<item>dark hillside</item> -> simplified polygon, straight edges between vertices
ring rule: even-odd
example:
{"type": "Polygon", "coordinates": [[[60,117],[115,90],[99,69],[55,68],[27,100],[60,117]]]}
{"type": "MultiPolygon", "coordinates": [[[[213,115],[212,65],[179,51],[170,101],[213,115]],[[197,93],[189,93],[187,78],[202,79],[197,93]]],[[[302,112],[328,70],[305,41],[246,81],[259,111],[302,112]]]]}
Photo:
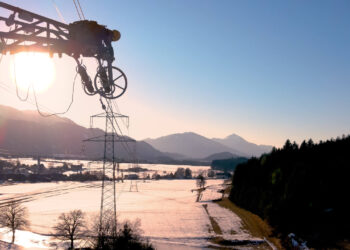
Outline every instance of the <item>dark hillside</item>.
{"type": "Polygon", "coordinates": [[[340,139],[323,142],[315,144],[311,141],[302,143],[300,147],[288,140],[282,149],[273,149],[271,153],[260,157],[250,159],[247,163],[241,164],[237,167],[233,178],[233,187],[229,198],[238,205],[255,213],[267,220],[284,236],[292,232],[308,242],[308,246],[317,247],[335,247],[338,242],[349,239],[350,231],[350,206],[348,200],[349,195],[350,159],[350,136],[340,139]]]}
{"type": "Polygon", "coordinates": [[[238,165],[247,161],[248,159],[244,157],[239,157],[233,158],[234,157],[226,159],[221,159],[213,160],[211,164],[211,168],[214,170],[230,171],[234,171],[238,165]]]}
{"type": "MultiPolygon", "coordinates": [[[[99,159],[103,157],[103,151],[104,147],[103,142],[95,143],[83,142],[85,139],[104,135],[104,131],[100,129],[92,129],[81,126],[68,119],[57,116],[48,117],[48,118],[40,116],[36,111],[22,111],[6,106],[0,105],[0,150],[9,152],[14,156],[35,156],[50,157],[95,159],[99,159]]],[[[125,144],[118,142],[115,145],[115,150],[120,160],[125,161],[133,160],[131,155],[128,151],[137,152],[138,160],[145,162],[170,162],[174,161],[172,158],[155,149],[144,141],[128,142],[129,149],[127,152],[125,144]]]]}

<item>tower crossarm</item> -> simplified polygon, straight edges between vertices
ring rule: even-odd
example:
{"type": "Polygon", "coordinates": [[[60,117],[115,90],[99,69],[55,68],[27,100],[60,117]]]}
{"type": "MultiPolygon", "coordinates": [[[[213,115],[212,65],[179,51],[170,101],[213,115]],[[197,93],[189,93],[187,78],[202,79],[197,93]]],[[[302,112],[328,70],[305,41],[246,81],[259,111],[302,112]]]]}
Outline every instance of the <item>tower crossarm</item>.
{"type": "Polygon", "coordinates": [[[11,54],[28,51],[33,52],[46,52],[52,55],[57,52],[60,56],[64,53],[72,56],[75,50],[79,45],[69,40],[69,25],[57,21],[8,4],[0,1],[0,8],[6,9],[10,13],[7,17],[2,14],[0,16],[0,24],[4,24],[10,28],[8,32],[0,31],[1,44],[0,49],[2,54],[10,53],[11,54]]]}

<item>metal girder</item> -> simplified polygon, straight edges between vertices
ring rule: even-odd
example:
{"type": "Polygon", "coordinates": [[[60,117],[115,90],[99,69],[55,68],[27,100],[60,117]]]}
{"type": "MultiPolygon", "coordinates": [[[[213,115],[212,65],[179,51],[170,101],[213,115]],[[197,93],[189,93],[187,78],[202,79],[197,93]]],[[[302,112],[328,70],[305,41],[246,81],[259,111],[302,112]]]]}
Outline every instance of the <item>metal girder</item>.
{"type": "Polygon", "coordinates": [[[14,28],[7,32],[1,31],[0,36],[1,40],[7,40],[6,43],[2,42],[0,53],[5,54],[7,53],[14,54],[21,52],[40,52],[49,53],[50,55],[57,54],[61,57],[63,53],[78,59],[80,55],[87,57],[94,57],[105,60],[108,58],[110,60],[109,64],[114,60],[114,56],[111,52],[111,48],[100,46],[86,42],[78,41],[71,39],[70,29],[70,25],[65,24],[57,21],[11,5],[0,1],[0,7],[8,10],[13,13],[8,16],[9,17],[0,16],[0,22],[3,22],[6,26],[14,28]]]}
{"type": "Polygon", "coordinates": [[[28,51],[35,52],[45,52],[51,54],[58,53],[60,56],[64,53],[70,56],[79,48],[79,44],[75,44],[74,41],[69,41],[69,25],[57,21],[8,4],[0,1],[0,8],[4,8],[12,12],[9,17],[0,16],[0,22],[3,22],[6,26],[15,28],[7,32],[0,32],[1,41],[7,40],[6,45],[2,41],[1,52],[3,54],[9,53],[12,54],[28,51]]]}
{"type": "MultiPolygon", "coordinates": [[[[90,128],[93,128],[94,126],[94,120],[98,119],[96,118],[101,118],[105,119],[106,117],[106,113],[101,113],[99,114],[98,114],[90,116],[90,128]]],[[[113,119],[123,119],[121,120],[125,119],[127,127],[129,126],[129,116],[113,112],[113,119]]]]}
{"type": "Polygon", "coordinates": [[[136,140],[130,138],[122,137],[121,137],[117,135],[115,133],[113,137],[110,137],[113,139],[106,139],[105,136],[105,135],[98,136],[83,140],[83,142],[104,142],[106,140],[109,142],[136,142],[136,140]]]}

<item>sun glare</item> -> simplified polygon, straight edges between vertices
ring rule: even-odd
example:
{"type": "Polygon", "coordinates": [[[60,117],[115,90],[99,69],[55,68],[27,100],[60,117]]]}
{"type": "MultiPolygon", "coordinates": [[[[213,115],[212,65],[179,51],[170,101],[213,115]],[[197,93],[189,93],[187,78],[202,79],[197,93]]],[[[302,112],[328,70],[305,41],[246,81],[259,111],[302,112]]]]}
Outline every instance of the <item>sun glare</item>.
{"type": "Polygon", "coordinates": [[[33,86],[36,92],[42,92],[49,88],[52,83],[54,79],[54,65],[52,60],[48,54],[38,53],[20,53],[15,55],[12,65],[12,76],[15,83],[17,83],[18,87],[23,90],[27,90],[31,86],[33,86]]]}

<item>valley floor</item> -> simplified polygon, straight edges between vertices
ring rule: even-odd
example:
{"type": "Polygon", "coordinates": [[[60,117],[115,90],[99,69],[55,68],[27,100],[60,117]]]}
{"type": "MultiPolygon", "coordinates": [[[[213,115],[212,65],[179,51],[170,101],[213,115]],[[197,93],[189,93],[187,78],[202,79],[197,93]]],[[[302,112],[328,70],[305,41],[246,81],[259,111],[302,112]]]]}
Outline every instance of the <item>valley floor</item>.
{"type": "MultiPolygon", "coordinates": [[[[159,181],[138,182],[138,192],[130,192],[130,182],[117,183],[117,208],[119,221],[129,220],[134,221],[139,219],[144,236],[148,238],[157,249],[198,249],[221,248],[218,239],[227,243],[235,243],[236,247],[242,243],[244,250],[253,244],[263,246],[263,240],[252,236],[244,227],[240,218],[230,210],[211,201],[220,198],[221,194],[216,191],[223,188],[221,180],[208,180],[207,185],[209,186],[203,194],[202,202],[195,202],[197,194],[191,190],[196,188],[196,180],[161,180],[159,181]]],[[[30,232],[18,232],[16,243],[25,247],[38,248],[50,248],[54,242],[49,235],[53,232],[52,227],[55,223],[60,213],[76,209],[82,209],[86,214],[88,220],[93,221],[98,215],[100,204],[101,182],[89,182],[85,183],[73,182],[60,182],[56,183],[48,183],[0,185],[0,206],[12,200],[22,201],[29,211],[29,219],[31,223],[30,232]]],[[[9,241],[10,236],[4,229],[0,229],[0,240],[9,241]]]]}

